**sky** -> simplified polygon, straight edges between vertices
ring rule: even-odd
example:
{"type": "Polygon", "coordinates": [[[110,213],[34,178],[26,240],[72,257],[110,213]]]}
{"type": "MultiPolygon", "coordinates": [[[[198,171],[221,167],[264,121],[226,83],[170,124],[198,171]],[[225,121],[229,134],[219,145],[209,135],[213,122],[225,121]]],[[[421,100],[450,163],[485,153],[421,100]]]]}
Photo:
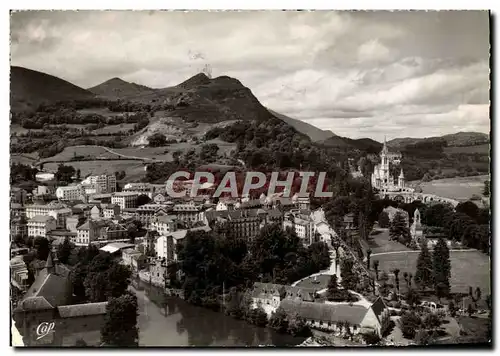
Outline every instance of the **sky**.
{"type": "Polygon", "coordinates": [[[188,12],[154,11],[32,11],[12,13],[11,18],[11,64],[44,72],[64,79],[87,89],[113,77],[156,88],[175,85],[208,67],[213,77],[224,75],[235,77],[251,90],[263,105],[275,111],[340,135],[354,138],[369,137],[380,141],[400,137],[428,137],[464,131],[489,132],[489,13],[484,11],[370,11],[306,11],[188,12]]]}

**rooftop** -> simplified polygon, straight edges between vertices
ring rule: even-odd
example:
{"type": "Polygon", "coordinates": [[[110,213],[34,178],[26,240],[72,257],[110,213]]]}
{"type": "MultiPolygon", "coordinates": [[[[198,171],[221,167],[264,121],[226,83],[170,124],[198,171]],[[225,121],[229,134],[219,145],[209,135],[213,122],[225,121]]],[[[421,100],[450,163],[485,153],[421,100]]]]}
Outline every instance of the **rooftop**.
{"type": "Polygon", "coordinates": [[[102,302],[98,303],[92,303],[80,304],[61,306],[57,307],[60,317],[65,318],[94,315],[105,314],[106,312],[106,307],[109,302],[102,302]]]}

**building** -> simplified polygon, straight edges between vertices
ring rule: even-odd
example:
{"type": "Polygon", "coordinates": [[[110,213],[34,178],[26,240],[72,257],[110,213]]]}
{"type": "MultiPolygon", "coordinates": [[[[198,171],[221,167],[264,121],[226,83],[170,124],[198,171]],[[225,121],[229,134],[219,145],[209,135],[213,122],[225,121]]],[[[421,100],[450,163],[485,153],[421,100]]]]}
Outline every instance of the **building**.
{"type": "Polygon", "coordinates": [[[164,236],[176,230],[177,217],[174,215],[158,215],[153,217],[150,221],[150,229],[156,231],[160,235],[164,236]]]}
{"type": "Polygon", "coordinates": [[[12,238],[19,236],[23,238],[24,238],[29,235],[28,234],[27,219],[23,216],[17,216],[19,217],[15,217],[11,218],[10,225],[10,233],[12,238]]]}
{"type": "Polygon", "coordinates": [[[92,190],[95,190],[95,193],[99,194],[104,193],[104,194],[108,193],[112,193],[116,192],[116,176],[113,174],[104,174],[100,175],[95,175],[87,177],[83,182],[82,180],[82,185],[86,186],[92,190]]]}
{"type": "Polygon", "coordinates": [[[58,187],[55,192],[56,196],[59,200],[70,201],[82,201],[86,199],[85,194],[86,196],[85,190],[82,185],[78,184],[74,185],[58,187]]]}
{"type": "Polygon", "coordinates": [[[177,261],[176,245],[183,240],[189,231],[203,231],[207,232],[211,231],[210,227],[206,226],[201,226],[203,227],[194,228],[187,230],[180,230],[168,233],[161,235],[156,239],[154,247],[155,248],[156,256],[161,259],[166,259],[167,264],[174,261],[177,261]]]}
{"type": "Polygon", "coordinates": [[[115,217],[116,216],[120,215],[120,206],[116,204],[108,204],[104,206],[103,210],[103,214],[105,219],[111,219],[115,217]]]}
{"type": "Polygon", "coordinates": [[[26,216],[28,219],[32,218],[36,216],[47,216],[49,215],[51,211],[55,211],[60,209],[67,208],[67,205],[61,203],[56,201],[52,201],[47,204],[35,204],[27,205],[26,208],[26,216]]]}
{"type": "Polygon", "coordinates": [[[66,219],[70,216],[72,215],[72,209],[65,207],[63,208],[51,210],[48,215],[51,216],[56,220],[56,224],[57,228],[65,228],[66,224],[66,219]]]}
{"type": "Polygon", "coordinates": [[[14,256],[10,261],[10,268],[11,284],[17,288],[21,291],[27,290],[28,284],[28,270],[22,256],[14,256]]]}
{"type": "Polygon", "coordinates": [[[38,172],[35,176],[36,181],[42,182],[46,182],[51,181],[55,179],[55,175],[54,173],[46,172],[38,172]]]}
{"type": "Polygon", "coordinates": [[[69,231],[77,233],[77,227],[83,223],[84,221],[84,217],[79,215],[71,215],[66,218],[66,226],[65,228],[69,231]]]}
{"type": "Polygon", "coordinates": [[[55,195],[56,190],[54,186],[50,185],[51,186],[45,185],[38,185],[32,192],[33,195],[36,196],[42,196],[55,195]]]}
{"type": "Polygon", "coordinates": [[[100,219],[102,215],[101,216],[102,211],[100,207],[101,206],[95,205],[91,208],[90,213],[90,218],[94,220],[98,220],[100,219]]]}
{"type": "Polygon", "coordinates": [[[52,216],[36,216],[28,220],[27,228],[28,226],[28,237],[36,237],[40,236],[42,237],[46,237],[48,232],[56,229],[57,226],[56,221],[52,216]]]}
{"type": "Polygon", "coordinates": [[[232,200],[224,199],[226,200],[219,200],[216,206],[215,210],[217,211],[221,211],[234,210],[236,202],[232,200]]]}
{"type": "Polygon", "coordinates": [[[211,226],[216,225],[223,226],[227,229],[229,233],[236,237],[242,237],[248,239],[252,238],[259,234],[261,228],[267,224],[278,223],[281,227],[283,223],[283,213],[277,209],[266,210],[262,209],[238,209],[231,211],[206,211],[206,221],[211,226]]]}
{"type": "Polygon", "coordinates": [[[149,229],[151,221],[154,216],[161,215],[166,215],[171,209],[170,205],[164,204],[144,204],[136,209],[135,213],[137,217],[147,229],[148,227],[149,229]]]}
{"type": "Polygon", "coordinates": [[[114,193],[111,198],[111,204],[115,204],[120,206],[121,210],[129,208],[136,208],[137,206],[137,198],[140,195],[134,192],[117,192],[119,193],[114,193]]]}
{"type": "Polygon", "coordinates": [[[251,291],[252,307],[255,308],[261,305],[265,310],[271,307],[270,311],[274,311],[279,307],[281,302],[286,299],[292,300],[313,302],[318,298],[317,289],[306,288],[289,286],[290,285],[284,285],[269,283],[265,283],[255,282],[251,291]]]}
{"type": "Polygon", "coordinates": [[[70,242],[74,242],[77,237],[77,232],[75,232],[67,230],[57,229],[59,230],[53,230],[47,233],[47,238],[51,239],[52,241],[52,246],[55,250],[56,249],[58,245],[63,243],[66,238],[68,238],[70,242]]]}
{"type": "Polygon", "coordinates": [[[164,204],[167,200],[166,196],[165,195],[161,193],[158,193],[153,196],[152,201],[156,204],[164,204]]]}
{"type": "Polygon", "coordinates": [[[383,148],[380,154],[381,163],[375,166],[371,179],[372,186],[377,189],[385,191],[399,191],[405,187],[405,181],[403,172],[402,168],[398,178],[391,176],[390,171],[391,165],[399,165],[401,157],[401,154],[397,153],[393,153],[389,152],[387,146],[385,138],[383,148]]]}
{"type": "Polygon", "coordinates": [[[71,271],[65,266],[53,260],[51,254],[36,277],[34,282],[14,310],[13,317],[17,329],[22,336],[24,346],[74,346],[77,339],[82,339],[90,346],[100,346],[100,330],[104,323],[107,302],[71,305],[72,286],[71,281],[71,271]],[[49,332],[42,336],[36,330],[45,322],[49,332]]]}
{"type": "Polygon", "coordinates": [[[293,230],[300,239],[305,246],[309,246],[314,242],[316,242],[315,235],[314,223],[310,215],[309,211],[303,210],[297,210],[289,212],[285,216],[283,223],[283,229],[289,228],[293,230]]]}
{"type": "Polygon", "coordinates": [[[380,318],[371,306],[367,307],[363,305],[344,303],[333,304],[327,303],[320,303],[285,299],[280,303],[280,307],[289,315],[298,315],[304,319],[311,328],[333,332],[345,333],[348,326],[351,335],[375,332],[380,336],[381,334],[381,323],[380,318]]]}
{"type": "Polygon", "coordinates": [[[18,203],[12,203],[11,201],[10,206],[10,214],[11,218],[17,217],[26,216],[26,210],[24,206],[22,204],[18,203]]]}
{"type": "Polygon", "coordinates": [[[136,272],[146,267],[147,258],[140,252],[132,248],[129,248],[122,251],[122,260],[124,264],[130,267],[132,271],[136,272]]]}
{"type": "Polygon", "coordinates": [[[177,216],[180,221],[183,221],[193,223],[201,221],[204,221],[204,210],[203,205],[199,204],[195,204],[195,203],[191,201],[184,204],[178,204],[174,205],[172,211],[177,216]]]}
{"type": "Polygon", "coordinates": [[[151,285],[164,288],[166,284],[167,276],[167,265],[166,260],[162,259],[158,259],[149,265],[149,270],[139,271],[139,275],[140,279],[151,284],[151,285]]]}
{"type": "Polygon", "coordinates": [[[77,227],[77,232],[76,241],[72,241],[77,245],[87,245],[91,243],[103,242],[113,240],[118,240],[125,239],[128,237],[126,228],[120,224],[117,224],[108,220],[96,220],[88,219],[85,223],[77,227]]]}

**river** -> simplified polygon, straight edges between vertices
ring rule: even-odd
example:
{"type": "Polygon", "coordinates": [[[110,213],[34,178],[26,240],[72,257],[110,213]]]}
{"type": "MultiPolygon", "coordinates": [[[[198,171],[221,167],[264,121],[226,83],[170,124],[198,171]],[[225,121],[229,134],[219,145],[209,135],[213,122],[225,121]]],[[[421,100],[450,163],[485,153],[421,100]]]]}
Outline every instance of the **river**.
{"type": "Polygon", "coordinates": [[[244,321],[234,319],[221,313],[212,311],[204,308],[193,306],[178,298],[165,296],[160,289],[139,281],[135,288],[129,287],[137,295],[139,312],[138,321],[140,346],[159,347],[163,346],[180,347],[196,346],[201,347],[233,347],[238,346],[243,347],[247,346],[254,347],[261,345],[276,346],[294,346],[301,343],[305,339],[277,333],[270,328],[260,328],[249,324],[244,321]]]}

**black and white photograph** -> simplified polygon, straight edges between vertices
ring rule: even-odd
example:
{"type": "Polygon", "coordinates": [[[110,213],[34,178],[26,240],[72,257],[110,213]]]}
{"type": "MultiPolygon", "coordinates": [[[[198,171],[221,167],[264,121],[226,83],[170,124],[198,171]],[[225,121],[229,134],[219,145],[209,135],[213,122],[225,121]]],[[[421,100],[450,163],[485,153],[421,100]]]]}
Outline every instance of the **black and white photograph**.
{"type": "Polygon", "coordinates": [[[239,10],[10,10],[10,41],[9,206],[10,310],[10,346],[17,348],[283,348],[306,347],[341,348],[431,348],[439,346],[493,348],[492,284],[491,143],[490,71],[492,14],[487,10],[412,11],[364,10],[239,10]]]}

